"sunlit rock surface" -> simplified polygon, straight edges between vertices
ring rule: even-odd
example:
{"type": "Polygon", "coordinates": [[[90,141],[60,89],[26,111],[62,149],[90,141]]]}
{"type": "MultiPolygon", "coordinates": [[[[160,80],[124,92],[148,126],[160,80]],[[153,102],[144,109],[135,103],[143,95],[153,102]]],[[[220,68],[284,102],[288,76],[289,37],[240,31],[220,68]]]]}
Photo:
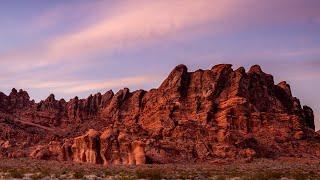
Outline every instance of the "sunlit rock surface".
{"type": "Polygon", "coordinates": [[[28,156],[40,159],[51,159],[109,165],[113,164],[136,165],[148,163],[209,162],[219,158],[231,159],[287,156],[310,157],[320,157],[320,135],[314,131],[314,119],[313,110],[307,106],[301,106],[299,99],[292,95],[291,88],[285,81],[275,84],[272,75],[266,73],[257,65],[252,66],[247,73],[243,67],[234,70],[230,64],[214,65],[210,70],[199,70],[189,73],[185,65],[176,66],[159,88],[148,91],[140,90],[131,92],[127,87],[116,93],[109,91],[103,94],[99,93],[90,96],[86,99],[80,99],[76,97],[68,101],[55,99],[53,94],[46,99],[38,103],[31,101],[26,91],[13,89],[9,96],[0,92],[0,155],[4,157],[17,157],[28,156]]]}

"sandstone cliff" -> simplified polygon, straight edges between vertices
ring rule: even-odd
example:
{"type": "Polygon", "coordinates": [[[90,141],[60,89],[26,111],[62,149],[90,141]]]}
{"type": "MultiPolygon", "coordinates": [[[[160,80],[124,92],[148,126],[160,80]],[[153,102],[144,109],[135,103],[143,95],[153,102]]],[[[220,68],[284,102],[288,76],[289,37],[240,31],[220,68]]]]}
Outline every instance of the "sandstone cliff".
{"type": "Polygon", "coordinates": [[[302,107],[299,100],[292,96],[290,87],[285,81],[278,84],[274,83],[273,76],[262,71],[258,65],[253,65],[247,73],[242,67],[235,70],[228,64],[221,64],[213,67],[209,70],[198,70],[194,72],[188,72],[187,67],[183,65],[177,66],[157,89],[153,89],[149,91],[139,90],[132,92],[125,88],[116,93],[109,91],[104,94],[91,95],[86,99],[73,98],[69,101],[55,99],[54,95],[50,95],[47,99],[38,103],[32,102],[25,91],[13,89],[9,97],[0,92],[0,130],[2,130],[0,138],[0,156],[16,157],[27,156],[44,159],[54,159],[101,164],[134,164],[157,163],[194,162],[207,162],[219,158],[227,158],[231,159],[288,156],[297,156],[320,157],[320,135],[314,131],[314,118],[312,109],[306,105],[302,107]]]}

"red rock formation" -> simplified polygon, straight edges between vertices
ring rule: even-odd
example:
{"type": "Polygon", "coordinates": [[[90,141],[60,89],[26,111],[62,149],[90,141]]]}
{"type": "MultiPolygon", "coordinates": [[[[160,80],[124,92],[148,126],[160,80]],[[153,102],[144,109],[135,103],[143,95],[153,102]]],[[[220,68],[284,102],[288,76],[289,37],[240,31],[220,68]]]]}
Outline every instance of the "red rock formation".
{"type": "MultiPolygon", "coordinates": [[[[99,164],[109,165],[113,164],[134,165],[145,164],[145,156],[144,143],[140,140],[135,140],[125,132],[121,132],[115,131],[111,128],[107,128],[103,133],[101,133],[95,130],[91,129],[84,135],[76,137],[67,143],[60,148],[60,152],[62,152],[62,160],[72,160],[76,162],[86,162],[90,163],[99,164]]],[[[41,149],[47,149],[46,147],[41,149]]],[[[35,155],[30,155],[33,157],[35,155]]]]}
{"type": "Polygon", "coordinates": [[[103,161],[100,155],[100,150],[101,146],[100,141],[100,133],[94,130],[90,129],[85,135],[78,137],[74,138],[74,144],[72,145],[73,159],[76,162],[87,162],[92,163],[99,164],[103,161]]]}
{"type": "Polygon", "coordinates": [[[148,91],[139,90],[131,92],[126,87],[115,94],[111,91],[101,94],[90,95],[87,99],[74,98],[69,101],[55,99],[54,95],[50,95],[47,99],[38,103],[29,100],[27,92],[13,90],[9,97],[0,92],[0,127],[2,131],[0,139],[0,151],[2,156],[18,156],[16,149],[23,146],[24,151],[19,155],[29,155],[36,158],[46,159],[50,158],[80,162],[85,162],[109,165],[114,164],[172,163],[177,162],[200,162],[213,160],[217,158],[228,158],[232,159],[241,158],[291,156],[299,156],[320,157],[320,135],[314,131],[314,118],[312,109],[307,106],[301,107],[299,100],[292,96],[290,87],[285,81],[275,85],[272,76],[262,71],[259,65],[253,65],[247,73],[243,67],[233,70],[229,64],[219,64],[208,70],[198,70],[194,72],[188,72],[186,66],[182,65],[177,66],[159,88],[148,91]]]}

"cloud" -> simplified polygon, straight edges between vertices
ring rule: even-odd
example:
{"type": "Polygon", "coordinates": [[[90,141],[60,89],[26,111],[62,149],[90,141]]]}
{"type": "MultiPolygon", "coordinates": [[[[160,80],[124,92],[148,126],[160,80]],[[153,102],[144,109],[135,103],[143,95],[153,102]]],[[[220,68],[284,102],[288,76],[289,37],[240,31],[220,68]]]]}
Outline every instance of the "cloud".
{"type": "Polygon", "coordinates": [[[109,79],[108,81],[100,82],[92,82],[85,84],[80,84],[73,86],[72,86],[65,88],[66,87],[59,88],[56,90],[65,93],[71,93],[86,92],[90,91],[95,90],[107,89],[120,88],[145,84],[152,83],[156,80],[155,79],[150,77],[144,76],[139,76],[137,77],[130,77],[114,79],[109,79]]]}
{"type": "MultiPolygon", "coordinates": [[[[79,28],[87,23],[93,22],[94,19],[98,19],[103,17],[103,15],[106,10],[105,5],[106,5],[104,1],[84,1],[80,3],[65,2],[61,4],[53,2],[53,4],[47,8],[40,10],[39,15],[32,18],[28,29],[29,33],[36,32],[42,32],[50,31],[53,29],[62,27],[63,31],[67,32],[67,31],[71,25],[74,28],[79,28]],[[81,19],[81,21],[78,20],[81,19]]],[[[112,5],[108,6],[112,8],[112,5]]]]}
{"type": "MultiPolygon", "coordinates": [[[[153,82],[143,75],[131,78],[110,79],[110,81],[88,81],[78,80],[79,77],[69,80],[58,80],[54,77],[65,77],[66,72],[70,73],[80,68],[84,68],[99,61],[117,61],[112,59],[94,58],[98,56],[104,57],[115,52],[125,53],[131,50],[151,46],[158,43],[168,44],[173,39],[189,40],[197,36],[199,31],[204,35],[217,33],[236,32],[262,24],[272,28],[273,23],[303,22],[313,19],[316,23],[320,14],[318,10],[320,4],[312,1],[285,0],[281,1],[275,0],[266,1],[244,0],[168,0],[156,1],[142,0],[140,1],[123,1],[115,3],[108,1],[99,1],[65,5],[65,4],[46,10],[30,23],[29,35],[36,37],[27,46],[19,47],[19,44],[9,51],[0,53],[0,76],[9,78],[11,83],[6,84],[12,87],[16,86],[43,89],[47,88],[64,93],[74,93],[95,90],[101,88],[107,88],[120,87],[144,83],[153,82]],[[34,81],[24,82],[17,80],[18,74],[34,81]],[[40,37],[39,32],[53,30],[54,33],[47,33],[44,37],[40,37]],[[59,66],[59,73],[56,71],[59,66]]],[[[263,56],[298,56],[306,54],[319,54],[317,49],[309,49],[294,52],[290,51],[286,52],[275,51],[263,52],[263,56]]],[[[228,49],[227,53],[217,56],[223,58],[227,54],[231,54],[228,49]]],[[[247,52],[252,56],[253,52],[247,52]]],[[[207,57],[201,59],[207,59],[212,60],[207,57]]]]}
{"type": "MultiPolygon", "coordinates": [[[[30,68],[27,63],[33,62],[33,67],[40,67],[66,61],[80,61],[74,59],[96,54],[104,54],[123,49],[134,48],[139,46],[143,46],[147,43],[154,40],[161,40],[163,36],[174,36],[179,34],[179,32],[198,27],[211,21],[219,21],[228,12],[231,7],[234,7],[235,3],[231,1],[211,1],[207,0],[197,1],[185,0],[187,1],[128,1],[120,6],[116,7],[111,13],[107,13],[105,17],[100,19],[96,22],[87,24],[86,26],[78,27],[69,32],[52,37],[36,43],[22,49],[15,49],[9,52],[0,55],[0,59],[12,67],[13,62],[20,62],[19,66],[15,66],[10,70],[18,71],[30,68]]],[[[57,22],[60,18],[60,13],[63,14],[61,8],[47,13],[39,20],[39,27],[44,26],[48,26],[47,22],[57,22]]]]}
{"type": "Polygon", "coordinates": [[[42,67],[61,62],[71,61],[80,64],[82,60],[90,57],[94,55],[105,54],[147,46],[152,42],[160,41],[164,41],[168,38],[176,38],[184,32],[190,33],[182,38],[185,39],[192,38],[192,34],[200,29],[212,33],[215,31],[222,32],[241,28],[259,23],[281,22],[307,20],[311,18],[319,17],[319,13],[316,8],[320,3],[313,3],[313,0],[306,4],[296,0],[289,1],[285,0],[280,2],[273,0],[266,2],[259,2],[251,0],[201,0],[197,1],[189,0],[181,1],[177,0],[149,1],[140,0],[142,1],[125,1],[121,3],[112,4],[107,1],[97,1],[100,3],[87,3],[74,7],[70,5],[66,7],[60,6],[49,10],[35,20],[35,27],[54,27],[61,21],[68,25],[64,19],[77,13],[78,19],[78,23],[74,23],[73,28],[63,33],[48,37],[39,42],[35,42],[22,49],[14,49],[11,51],[0,55],[1,62],[7,62],[7,67],[13,72],[33,68],[42,67]],[[97,18],[88,18],[85,16],[92,17],[96,14],[97,18]],[[12,65],[17,63],[15,62],[19,62],[18,66],[12,65]],[[28,66],[32,61],[32,67],[28,66]],[[81,14],[86,14],[82,18],[81,14]]]}
{"type": "Polygon", "coordinates": [[[283,56],[294,57],[308,55],[320,55],[320,48],[310,48],[306,49],[300,49],[288,51],[280,54],[281,55],[283,56]]]}
{"type": "Polygon", "coordinates": [[[310,79],[308,80],[316,79],[320,78],[320,72],[306,72],[301,75],[297,75],[293,77],[295,80],[303,80],[301,81],[305,80],[310,79]]]}
{"type": "Polygon", "coordinates": [[[147,1],[144,3],[130,2],[125,7],[121,7],[116,14],[114,14],[110,17],[106,17],[104,20],[74,33],[65,35],[57,38],[49,44],[49,50],[53,56],[57,57],[69,55],[80,55],[102,51],[108,51],[131,47],[141,43],[159,38],[166,35],[176,34],[193,26],[199,26],[204,23],[221,19],[230,8],[232,4],[228,0],[223,3],[215,1],[147,1]]]}
{"type": "Polygon", "coordinates": [[[129,77],[113,78],[106,80],[101,81],[90,80],[84,81],[86,80],[60,80],[53,81],[31,80],[21,80],[16,82],[20,87],[24,87],[30,89],[53,89],[55,93],[71,94],[73,95],[77,93],[89,92],[101,90],[106,89],[121,88],[131,86],[136,86],[151,83],[153,83],[158,80],[158,77],[152,76],[139,76],[129,77]]]}

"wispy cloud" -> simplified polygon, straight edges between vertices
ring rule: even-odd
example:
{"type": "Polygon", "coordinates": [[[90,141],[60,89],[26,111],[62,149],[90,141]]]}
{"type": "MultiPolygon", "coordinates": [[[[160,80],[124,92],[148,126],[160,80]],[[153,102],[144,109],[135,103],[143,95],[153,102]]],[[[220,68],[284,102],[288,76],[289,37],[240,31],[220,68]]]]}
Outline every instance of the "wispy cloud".
{"type": "Polygon", "coordinates": [[[176,34],[193,26],[197,26],[214,20],[218,20],[226,14],[233,4],[228,1],[224,3],[216,3],[216,1],[169,1],[146,1],[145,4],[131,1],[126,6],[119,9],[118,13],[106,18],[100,22],[99,22],[77,32],[56,38],[49,46],[49,50],[56,57],[75,54],[80,55],[105,50],[112,50],[131,47],[137,44],[156,39],[166,35],[176,34]]]}
{"type": "Polygon", "coordinates": [[[120,88],[132,86],[137,86],[145,84],[152,83],[159,80],[159,78],[154,76],[141,76],[127,77],[113,78],[105,80],[89,80],[91,81],[85,80],[67,80],[47,81],[47,82],[40,80],[21,80],[16,82],[19,86],[28,88],[29,89],[54,89],[54,91],[58,93],[69,94],[73,95],[78,93],[98,91],[101,90],[107,90],[116,88],[120,88]]]}
{"type": "Polygon", "coordinates": [[[293,57],[308,55],[320,55],[320,48],[309,48],[307,49],[302,49],[292,50],[285,52],[281,53],[280,55],[284,56],[293,57]]]}
{"type": "MultiPolygon", "coordinates": [[[[107,53],[121,49],[135,48],[156,39],[162,39],[163,36],[178,35],[180,31],[185,31],[190,28],[195,28],[211,21],[218,21],[227,14],[236,3],[231,3],[231,1],[210,1],[206,0],[200,1],[194,1],[189,0],[185,1],[130,1],[118,7],[113,7],[118,10],[111,14],[108,13],[105,17],[94,23],[90,22],[87,26],[83,26],[70,32],[61,34],[47,39],[42,42],[37,42],[29,47],[23,49],[19,49],[0,55],[1,60],[8,63],[17,62],[21,62],[19,66],[12,68],[14,70],[20,70],[24,68],[29,68],[28,63],[33,62],[33,67],[42,66],[64,61],[71,61],[77,58],[92,54],[107,53]]],[[[47,26],[46,22],[55,22],[59,16],[61,9],[45,14],[39,21],[41,26],[47,26]]]]}
{"type": "Polygon", "coordinates": [[[61,21],[68,16],[72,16],[71,10],[77,14],[85,13],[87,17],[95,13],[98,18],[85,18],[77,24],[72,25],[74,29],[49,37],[39,42],[34,42],[28,47],[23,47],[23,49],[15,49],[11,51],[0,55],[1,62],[7,62],[9,70],[16,71],[55,64],[61,62],[71,61],[78,62],[82,59],[90,57],[89,55],[106,54],[127,49],[148,46],[150,42],[166,40],[166,37],[173,37],[178,36],[183,32],[190,32],[189,36],[183,37],[186,39],[192,37],[192,32],[196,32],[199,29],[207,29],[210,34],[216,29],[223,31],[228,31],[227,26],[231,29],[239,29],[239,26],[264,22],[265,23],[272,21],[297,21],[319,17],[319,12],[309,6],[305,7],[301,1],[294,0],[290,1],[285,0],[280,2],[272,0],[267,3],[248,0],[202,0],[196,1],[190,0],[180,1],[176,0],[152,1],[140,1],[125,1],[121,3],[110,5],[109,1],[100,1],[93,3],[86,3],[73,9],[72,6],[55,8],[43,13],[36,21],[39,27],[49,27],[61,21]],[[13,62],[19,62],[18,66],[12,66],[13,62]],[[250,8],[253,12],[247,13],[250,8]],[[30,68],[30,62],[33,62],[30,68]]]}
{"type": "Polygon", "coordinates": [[[57,89],[58,92],[69,93],[74,94],[72,93],[86,92],[94,90],[108,89],[121,88],[130,86],[134,86],[156,82],[154,81],[158,80],[149,76],[139,76],[137,77],[129,77],[113,79],[110,79],[106,81],[100,82],[91,82],[84,84],[83,83],[83,82],[73,85],[69,86],[65,86],[58,88],[57,89]]]}
{"type": "MultiPolygon", "coordinates": [[[[154,51],[168,45],[177,39],[181,40],[181,45],[189,44],[196,51],[194,40],[221,35],[220,42],[213,41],[202,46],[206,49],[191,57],[192,53],[183,51],[179,62],[194,64],[199,64],[204,61],[208,64],[213,65],[212,59],[218,59],[224,62],[232,58],[240,64],[248,63],[248,59],[287,59],[302,56],[319,55],[318,42],[314,40],[315,45],[303,49],[288,43],[278,46],[274,49],[249,47],[243,48],[245,41],[238,42],[239,38],[235,38],[230,41],[229,36],[237,36],[237,33],[249,30],[254,33],[256,29],[266,29],[261,33],[266,33],[269,37],[259,36],[259,44],[266,43],[268,37],[272,38],[273,30],[279,26],[287,28],[283,25],[303,22],[314,24],[319,23],[320,11],[320,3],[316,0],[303,1],[299,0],[270,0],[266,1],[244,0],[164,0],[158,1],[141,0],[137,1],[73,1],[69,4],[63,3],[53,7],[47,7],[31,18],[26,17],[25,24],[30,24],[27,28],[22,27],[19,31],[30,36],[27,43],[16,43],[0,50],[0,68],[1,87],[18,87],[40,89],[47,92],[48,90],[62,94],[70,94],[74,95],[78,93],[133,85],[150,84],[155,80],[142,73],[135,72],[133,77],[123,73],[120,78],[114,78],[110,73],[120,74],[111,67],[97,68],[101,71],[111,71],[108,75],[109,79],[100,78],[102,73],[97,73],[96,79],[85,80],[86,75],[96,74],[94,66],[103,61],[119,65],[119,59],[108,58],[115,54],[130,54],[126,58],[131,60],[141,58],[140,64],[134,64],[132,68],[144,66],[143,62],[150,61],[149,57],[139,55],[131,57],[130,51],[153,47],[154,51]],[[210,55],[204,54],[207,49],[210,55]]],[[[16,27],[20,27],[21,18],[16,27]]],[[[309,38],[315,39],[314,33],[309,38]]],[[[287,30],[292,32],[291,25],[287,30]]],[[[246,34],[245,39],[252,34],[246,34]]],[[[168,62],[155,62],[164,64],[168,62]]],[[[304,28],[298,24],[298,28],[304,28]]]]}

